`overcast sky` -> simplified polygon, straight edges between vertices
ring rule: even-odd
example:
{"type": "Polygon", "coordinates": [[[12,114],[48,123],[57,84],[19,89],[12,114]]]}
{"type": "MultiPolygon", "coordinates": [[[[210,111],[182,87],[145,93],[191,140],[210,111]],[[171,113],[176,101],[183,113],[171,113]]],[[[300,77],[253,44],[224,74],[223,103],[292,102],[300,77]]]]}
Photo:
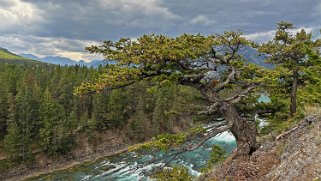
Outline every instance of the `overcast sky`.
{"type": "Polygon", "coordinates": [[[195,33],[208,34],[221,33],[227,30],[241,29],[247,37],[259,42],[269,40],[274,35],[275,23],[284,20],[293,22],[297,28],[305,28],[319,36],[318,31],[321,27],[321,0],[0,0],[0,46],[16,53],[30,53],[40,56],[52,55],[63,56],[78,60],[82,59],[86,61],[98,58],[87,53],[83,48],[104,39],[117,40],[122,37],[137,37],[143,34],[160,33],[173,36],[183,33],[195,33]]]}

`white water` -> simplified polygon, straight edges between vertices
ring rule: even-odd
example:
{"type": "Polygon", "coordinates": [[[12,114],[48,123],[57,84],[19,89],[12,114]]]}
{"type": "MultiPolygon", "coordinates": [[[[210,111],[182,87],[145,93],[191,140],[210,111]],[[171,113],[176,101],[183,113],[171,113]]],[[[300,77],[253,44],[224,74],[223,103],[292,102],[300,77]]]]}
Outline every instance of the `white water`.
{"type": "Polygon", "coordinates": [[[97,162],[77,168],[65,171],[60,171],[36,180],[42,181],[47,180],[84,180],[103,181],[107,180],[114,181],[136,181],[140,180],[147,181],[151,180],[149,177],[153,170],[162,166],[169,161],[169,166],[178,165],[187,167],[191,175],[198,176],[201,174],[199,170],[206,165],[206,162],[209,158],[213,144],[217,144],[221,146],[229,153],[234,149],[236,145],[235,140],[232,134],[228,132],[225,132],[209,140],[201,147],[193,151],[184,153],[171,160],[171,154],[175,153],[175,151],[164,152],[160,151],[153,153],[154,152],[149,152],[143,155],[140,155],[134,152],[130,153],[121,154],[117,156],[109,158],[105,160],[97,162]],[[110,165],[116,167],[106,171],[103,168],[110,165]]]}

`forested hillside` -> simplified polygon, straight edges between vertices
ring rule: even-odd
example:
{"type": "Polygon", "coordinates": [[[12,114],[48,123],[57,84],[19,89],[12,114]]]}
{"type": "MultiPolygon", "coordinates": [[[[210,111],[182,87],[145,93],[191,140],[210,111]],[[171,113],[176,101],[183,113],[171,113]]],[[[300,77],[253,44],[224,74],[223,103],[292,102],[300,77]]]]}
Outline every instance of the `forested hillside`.
{"type": "MultiPolygon", "coordinates": [[[[136,82],[149,81],[156,87],[163,87],[163,85],[180,85],[191,88],[198,92],[210,106],[198,112],[199,116],[204,115],[209,116],[212,124],[209,131],[203,134],[199,132],[201,136],[198,141],[190,144],[182,144],[195,135],[181,134],[167,138],[159,137],[143,144],[136,146],[134,150],[154,149],[155,150],[173,147],[181,153],[198,149],[207,141],[217,135],[226,131],[230,131],[236,139],[237,147],[228,161],[223,164],[227,167],[217,172],[224,173],[236,168],[231,164],[235,160],[240,162],[250,158],[259,149],[261,144],[257,136],[259,125],[253,118],[262,115],[269,123],[266,127],[260,130],[261,135],[270,134],[278,134],[288,129],[303,117],[309,115],[309,109],[319,109],[321,80],[319,76],[321,64],[320,53],[320,40],[313,40],[312,34],[303,29],[293,32],[294,27],[292,23],[286,22],[279,22],[277,26],[275,37],[270,41],[258,45],[245,38],[240,31],[232,31],[217,35],[204,36],[200,35],[183,34],[174,38],[163,35],[144,35],[134,40],[127,38],[122,38],[117,41],[104,41],[98,46],[91,46],[86,49],[92,52],[104,55],[106,59],[115,59],[118,63],[115,67],[111,67],[108,72],[103,73],[95,83],[85,83],[77,89],[77,94],[84,95],[94,92],[123,89],[136,82]],[[250,63],[250,58],[242,55],[242,49],[249,46],[257,47],[260,53],[266,54],[265,62],[271,64],[270,69],[250,63]],[[257,101],[258,95],[269,95],[271,101],[264,103],[257,101]],[[135,64],[140,66],[130,66],[135,64]]],[[[192,180],[187,174],[177,176],[176,173],[187,173],[185,169],[178,169],[174,167],[160,174],[159,180],[175,179],[192,180]]],[[[217,158],[216,165],[221,159],[217,158]]],[[[232,178],[238,179],[238,176],[232,178]]]]}
{"type": "Polygon", "coordinates": [[[2,171],[18,163],[27,163],[32,166],[38,153],[44,153],[48,158],[71,154],[72,149],[79,148],[79,139],[90,139],[90,143],[94,144],[97,136],[111,130],[118,130],[123,133],[129,142],[140,142],[146,140],[159,133],[175,133],[192,124],[188,106],[194,102],[202,102],[200,95],[188,88],[180,86],[167,86],[157,91],[147,90],[147,82],[136,83],[124,90],[115,90],[81,96],[74,96],[74,88],[85,82],[91,82],[96,79],[99,74],[105,71],[102,67],[96,69],[77,66],[71,67],[64,67],[47,65],[33,66],[19,66],[0,63],[0,80],[1,84],[0,91],[0,129],[2,171]]]}
{"type": "Polygon", "coordinates": [[[12,64],[37,64],[40,63],[38,64],[42,63],[31,59],[25,58],[18,55],[12,53],[5,49],[0,47],[0,62],[2,62],[12,64]]]}
{"type": "MultiPolygon", "coordinates": [[[[3,178],[17,175],[16,166],[24,165],[26,169],[46,167],[53,162],[81,159],[86,155],[104,151],[111,153],[116,150],[127,150],[139,152],[150,151],[176,151],[172,159],[184,153],[196,150],[209,140],[219,134],[229,132],[234,136],[237,146],[230,159],[234,161],[248,159],[259,149],[261,144],[258,135],[279,134],[294,125],[312,109],[318,109],[321,102],[321,84],[320,73],[321,61],[319,48],[321,41],[312,39],[312,35],[303,29],[292,34],[293,24],[286,22],[279,22],[274,40],[258,45],[245,38],[240,31],[232,31],[217,35],[204,36],[200,35],[184,34],[173,38],[165,35],[144,35],[136,39],[122,38],[118,41],[104,41],[98,46],[86,47],[90,52],[102,54],[106,60],[115,60],[116,64],[90,68],[79,66],[64,67],[44,64],[17,64],[0,63],[0,141],[1,159],[0,166],[3,178]],[[266,56],[256,59],[253,51],[244,50],[257,50],[266,56]],[[264,118],[268,125],[260,127],[260,118],[264,118]],[[269,97],[269,101],[258,101],[261,96],[269,97]]],[[[227,158],[223,149],[214,146],[206,170],[227,158]]],[[[170,175],[176,180],[175,172],[184,173],[183,178],[191,179],[185,168],[175,167],[159,174],[161,180],[170,175]]],[[[234,165],[229,163],[227,170],[234,165]]],[[[159,167],[164,168],[166,163],[159,167]]]]}

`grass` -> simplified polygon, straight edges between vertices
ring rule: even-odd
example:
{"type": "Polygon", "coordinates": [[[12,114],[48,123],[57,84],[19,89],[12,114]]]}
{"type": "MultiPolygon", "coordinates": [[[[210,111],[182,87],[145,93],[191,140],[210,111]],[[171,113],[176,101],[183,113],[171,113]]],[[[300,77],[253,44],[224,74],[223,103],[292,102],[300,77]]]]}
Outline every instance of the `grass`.
{"type": "Polygon", "coordinates": [[[12,53],[4,49],[0,49],[0,59],[13,60],[31,60],[26,58],[25,58],[12,53]]]}
{"type": "Polygon", "coordinates": [[[5,159],[0,160],[0,174],[2,174],[13,168],[19,164],[17,164],[12,162],[7,158],[5,159]]]}
{"type": "Polygon", "coordinates": [[[318,104],[306,104],[305,106],[304,104],[303,110],[303,114],[305,115],[309,115],[313,114],[316,115],[321,115],[321,106],[318,104]]]}
{"type": "Polygon", "coordinates": [[[0,62],[2,62],[12,64],[37,64],[42,63],[31,59],[30,59],[22,57],[10,52],[5,49],[0,48],[0,62]]]}

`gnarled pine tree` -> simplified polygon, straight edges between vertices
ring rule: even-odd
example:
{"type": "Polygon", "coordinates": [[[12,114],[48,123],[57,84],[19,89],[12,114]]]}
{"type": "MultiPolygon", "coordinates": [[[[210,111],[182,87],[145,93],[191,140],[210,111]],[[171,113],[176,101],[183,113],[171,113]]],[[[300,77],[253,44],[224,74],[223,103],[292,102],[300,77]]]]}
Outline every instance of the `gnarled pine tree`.
{"type": "Polygon", "coordinates": [[[225,131],[230,130],[235,137],[238,145],[234,156],[249,156],[257,147],[256,135],[257,131],[254,122],[244,118],[235,105],[258,88],[258,84],[262,79],[263,72],[261,68],[247,62],[238,52],[244,45],[245,47],[253,44],[241,36],[241,32],[226,32],[222,35],[215,35],[207,36],[184,34],[175,38],[159,35],[144,35],[136,40],[132,40],[128,38],[123,38],[116,42],[109,41],[105,41],[99,46],[94,46],[86,48],[91,52],[103,54],[106,59],[111,59],[117,61],[117,65],[109,67],[106,73],[102,74],[95,84],[91,84],[87,83],[77,88],[76,92],[81,94],[91,92],[107,91],[113,89],[123,88],[138,81],[145,80],[149,80],[158,86],[171,83],[179,84],[192,87],[198,90],[209,103],[210,106],[205,110],[197,112],[198,115],[206,115],[213,116],[213,122],[217,120],[217,115],[224,118],[223,122],[217,124],[196,144],[184,146],[183,150],[192,150],[199,147],[206,141],[216,135],[225,131]]]}

